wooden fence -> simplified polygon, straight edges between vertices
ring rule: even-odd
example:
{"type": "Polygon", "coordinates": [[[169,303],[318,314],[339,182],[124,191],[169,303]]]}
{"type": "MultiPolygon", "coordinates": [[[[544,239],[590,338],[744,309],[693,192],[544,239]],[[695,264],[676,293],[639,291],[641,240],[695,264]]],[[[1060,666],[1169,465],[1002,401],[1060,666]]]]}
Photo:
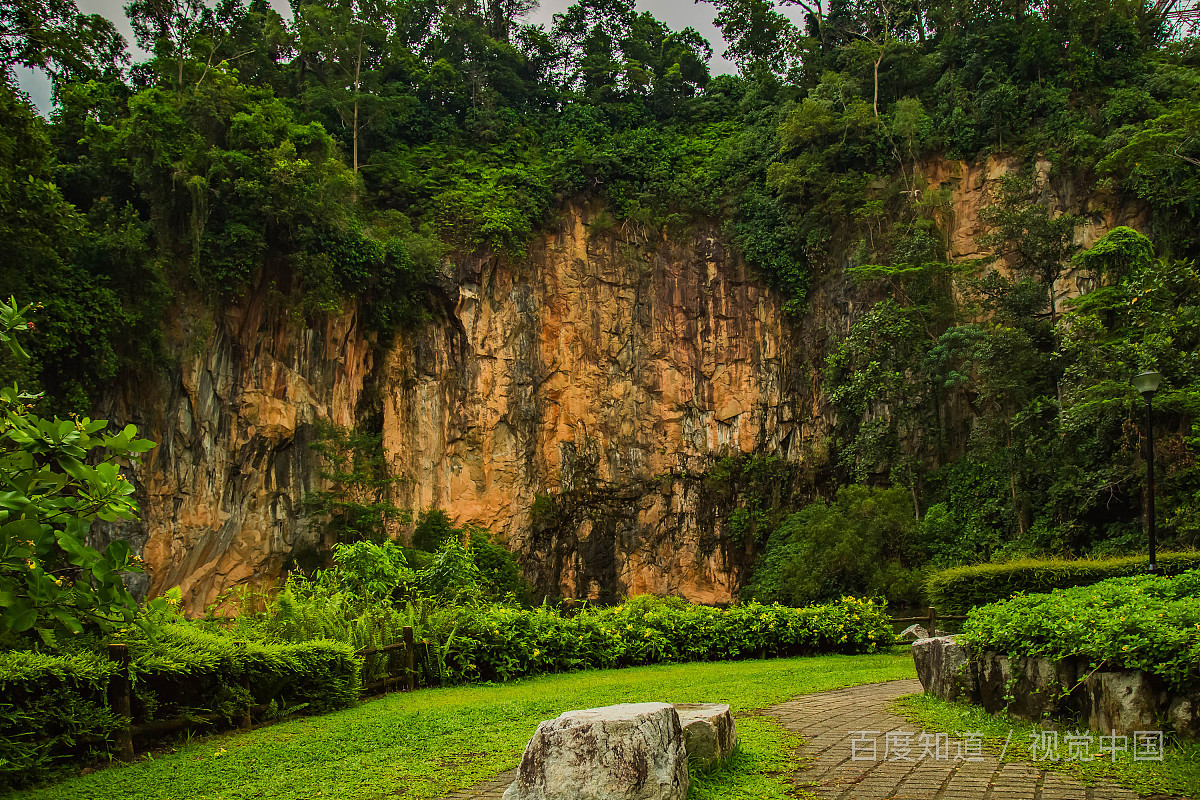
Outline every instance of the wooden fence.
{"type": "Polygon", "coordinates": [[[918,617],[895,617],[891,619],[892,624],[909,623],[926,623],[926,629],[930,636],[935,635],[937,622],[940,620],[947,621],[963,621],[967,619],[967,616],[949,615],[943,615],[939,616],[935,607],[929,606],[927,615],[918,617]]]}

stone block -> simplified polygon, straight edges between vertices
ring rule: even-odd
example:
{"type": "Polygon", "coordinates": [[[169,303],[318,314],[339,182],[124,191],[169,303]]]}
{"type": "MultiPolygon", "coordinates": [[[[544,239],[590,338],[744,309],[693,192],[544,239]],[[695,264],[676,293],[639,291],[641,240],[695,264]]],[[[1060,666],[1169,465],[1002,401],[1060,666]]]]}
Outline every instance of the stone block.
{"type": "Polygon", "coordinates": [[[736,726],[728,704],[675,704],[674,708],[678,714],[683,733],[688,761],[702,769],[711,769],[730,755],[736,745],[737,737],[736,726]]]}
{"type": "Polygon", "coordinates": [[[1090,673],[1084,680],[1080,692],[1081,712],[1092,730],[1104,732],[1115,731],[1119,734],[1128,735],[1138,730],[1160,730],[1162,722],[1162,711],[1168,709],[1166,693],[1162,689],[1158,680],[1148,673],[1138,670],[1090,673]]]}
{"type": "Polygon", "coordinates": [[[955,635],[922,639],[913,643],[912,650],[917,673],[925,692],[946,700],[957,700],[978,701],[979,691],[969,652],[965,646],[957,643],[955,635]]]}
{"type": "Polygon", "coordinates": [[[685,800],[689,786],[687,757],[679,715],[671,705],[662,703],[639,703],[565,712],[556,719],[542,722],[525,749],[515,780],[504,793],[503,800],[685,800]]]}

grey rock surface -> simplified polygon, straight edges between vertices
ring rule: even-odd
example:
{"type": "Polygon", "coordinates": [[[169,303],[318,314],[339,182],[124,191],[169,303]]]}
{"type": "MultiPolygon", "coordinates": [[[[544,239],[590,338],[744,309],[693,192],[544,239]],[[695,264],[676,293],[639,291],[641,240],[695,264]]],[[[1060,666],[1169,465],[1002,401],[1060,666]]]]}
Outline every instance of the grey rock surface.
{"type": "Polygon", "coordinates": [[[1142,670],[1096,672],[1087,676],[1083,682],[1081,695],[1082,713],[1092,730],[1105,732],[1114,731],[1118,734],[1129,735],[1136,731],[1159,730],[1163,710],[1167,707],[1167,698],[1154,677],[1142,670]]]}
{"type": "Polygon", "coordinates": [[[684,800],[689,789],[688,763],[679,716],[672,705],[661,703],[639,703],[565,712],[555,719],[542,722],[526,747],[516,778],[503,795],[504,800],[684,800]]]}
{"type": "Polygon", "coordinates": [[[683,733],[686,753],[689,761],[702,769],[711,769],[730,755],[736,745],[737,737],[736,726],[728,704],[675,704],[674,708],[678,714],[683,733]]]}
{"type": "Polygon", "coordinates": [[[990,712],[1003,710],[1025,719],[1037,721],[1057,712],[1069,709],[1073,705],[1072,692],[1079,683],[1081,664],[1077,659],[1055,660],[1043,657],[1021,656],[1011,658],[991,652],[981,654],[976,661],[976,673],[981,705],[990,712]]]}
{"type": "Polygon", "coordinates": [[[1176,696],[1170,700],[1167,715],[1171,728],[1178,733],[1195,738],[1200,738],[1200,698],[1176,696]]]}
{"type": "Polygon", "coordinates": [[[924,638],[913,643],[912,650],[917,673],[925,692],[946,700],[959,700],[978,701],[979,690],[969,651],[965,646],[957,643],[955,636],[924,638]]]}

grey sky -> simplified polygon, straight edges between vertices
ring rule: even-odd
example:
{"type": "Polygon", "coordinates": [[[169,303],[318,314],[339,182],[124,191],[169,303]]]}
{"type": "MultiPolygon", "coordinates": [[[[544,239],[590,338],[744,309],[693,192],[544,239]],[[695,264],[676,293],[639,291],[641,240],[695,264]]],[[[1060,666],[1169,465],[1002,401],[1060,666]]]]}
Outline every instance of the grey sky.
{"type": "MultiPolygon", "coordinates": [[[[710,67],[714,74],[734,72],[734,66],[721,56],[726,46],[717,29],[711,24],[716,10],[707,3],[696,4],[691,0],[637,0],[638,10],[648,10],[674,30],[691,26],[712,42],[714,54],[710,67]]],[[[132,47],[132,33],[123,10],[126,0],[76,0],[83,13],[98,13],[112,19],[132,47]]],[[[42,112],[48,111],[50,92],[49,81],[44,75],[26,70],[18,70],[18,81],[42,112]]],[[[549,25],[555,13],[559,13],[569,6],[573,0],[542,0],[541,6],[529,16],[529,21],[549,25]]],[[[286,16],[291,15],[287,0],[271,0],[271,4],[286,16]]],[[[797,11],[795,6],[786,6],[779,10],[785,13],[797,11]]]]}

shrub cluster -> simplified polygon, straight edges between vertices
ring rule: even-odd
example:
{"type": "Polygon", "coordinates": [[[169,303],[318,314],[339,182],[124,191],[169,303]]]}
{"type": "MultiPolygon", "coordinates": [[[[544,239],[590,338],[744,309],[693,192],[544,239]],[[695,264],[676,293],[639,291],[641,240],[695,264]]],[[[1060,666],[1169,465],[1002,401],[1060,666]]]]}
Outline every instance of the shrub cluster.
{"type": "MultiPolygon", "coordinates": [[[[1139,556],[1099,560],[1026,560],[946,569],[932,574],[926,582],[926,590],[930,603],[946,613],[962,613],[972,608],[1008,598],[1020,592],[1040,592],[1094,584],[1105,579],[1143,574],[1147,570],[1148,558],[1139,556]]],[[[1200,552],[1163,553],[1157,560],[1164,574],[1175,575],[1191,569],[1200,568],[1200,552]]]]}
{"type": "MultiPolygon", "coordinates": [[[[151,639],[138,630],[130,635],[133,723],[215,713],[234,720],[249,706],[267,706],[259,716],[305,710],[321,712],[347,706],[359,696],[359,662],[350,646],[334,641],[279,643],[239,640],[183,622],[163,624],[151,639]]],[[[121,721],[108,704],[108,687],[117,667],[100,653],[83,649],[51,654],[13,650],[0,654],[0,790],[39,778],[58,761],[108,752],[121,721]]]]}
{"type": "Polygon", "coordinates": [[[1190,692],[1200,689],[1200,570],[1193,570],[1174,577],[1142,576],[1110,579],[1088,586],[1081,586],[1040,594],[1022,595],[978,608],[969,614],[963,630],[963,638],[978,651],[992,650],[1012,656],[1043,656],[1056,659],[1086,657],[1093,668],[1139,669],[1161,677],[1173,689],[1190,692]]]}
{"type": "Polygon", "coordinates": [[[114,666],[96,653],[48,654],[24,651],[9,651],[0,655],[0,791],[41,775],[55,761],[69,755],[87,755],[90,751],[103,749],[106,741],[120,725],[120,720],[109,707],[106,694],[114,666]]]}
{"type": "Polygon", "coordinates": [[[929,559],[908,491],[903,488],[877,488],[860,485],[840,486],[832,503],[818,499],[784,519],[771,533],[763,557],[755,567],[751,582],[742,590],[743,597],[766,602],[778,601],[790,605],[803,605],[848,595],[886,597],[891,604],[910,604],[920,600],[921,568],[929,559]]]}
{"type": "Polygon", "coordinates": [[[676,601],[639,596],[619,606],[590,608],[568,617],[549,607],[527,610],[503,605],[460,609],[451,633],[435,643],[441,654],[448,681],[505,680],[522,676],[591,668],[608,668],[660,663],[806,655],[820,653],[867,653],[891,642],[892,635],[885,602],[847,598],[829,604],[798,608],[750,602],[723,610],[676,601]]]}

